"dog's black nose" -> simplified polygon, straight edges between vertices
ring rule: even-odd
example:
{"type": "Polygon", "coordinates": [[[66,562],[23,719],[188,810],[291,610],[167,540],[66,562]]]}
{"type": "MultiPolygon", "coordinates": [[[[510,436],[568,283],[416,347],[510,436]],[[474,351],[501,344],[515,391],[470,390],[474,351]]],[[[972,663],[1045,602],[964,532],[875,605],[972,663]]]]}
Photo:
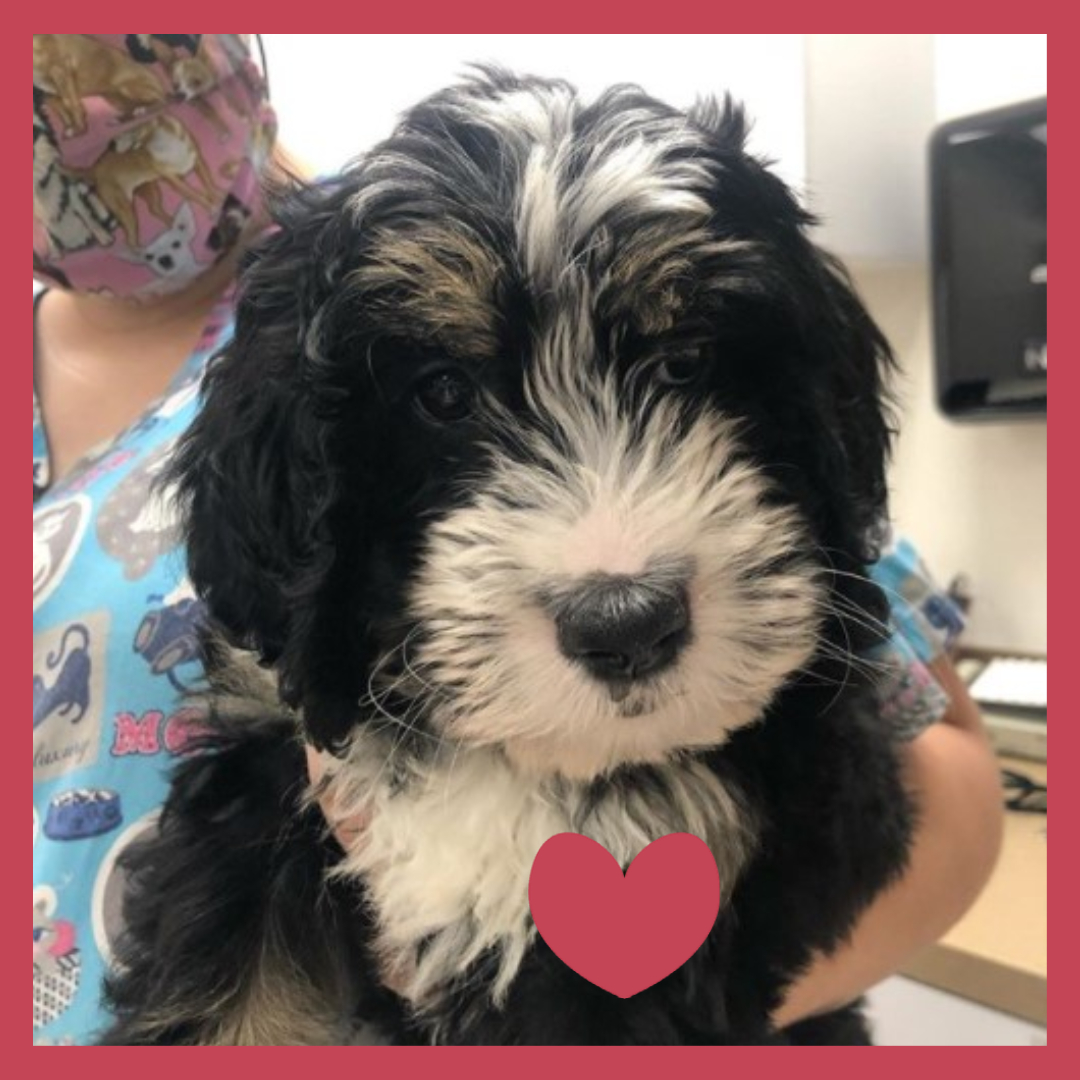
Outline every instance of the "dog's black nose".
{"type": "Polygon", "coordinates": [[[593,676],[604,681],[622,683],[652,675],[673,664],[690,639],[691,622],[689,601],[685,588],[678,586],[659,586],[625,577],[603,576],[594,579],[564,602],[555,618],[560,648],[566,657],[580,664],[593,676]]]}

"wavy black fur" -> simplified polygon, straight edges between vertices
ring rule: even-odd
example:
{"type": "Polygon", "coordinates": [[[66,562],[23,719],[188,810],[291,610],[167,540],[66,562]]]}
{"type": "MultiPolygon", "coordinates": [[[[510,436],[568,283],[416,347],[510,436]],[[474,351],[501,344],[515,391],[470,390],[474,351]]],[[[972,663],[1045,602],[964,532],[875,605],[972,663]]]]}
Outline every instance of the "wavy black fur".
{"type": "MultiPolygon", "coordinates": [[[[620,114],[694,127],[714,174],[711,228],[721,240],[753,240],[755,255],[735,270],[750,287],[719,302],[705,298],[695,316],[723,358],[690,393],[744,419],[748,453],[807,524],[831,601],[817,657],[775,700],[764,718],[700,759],[739,788],[762,830],[757,850],[703,950],[665,982],[629,1001],[617,1000],[577,977],[539,941],[522,964],[504,1008],[486,997],[493,970],[485,961],[462,974],[435,1010],[418,1017],[376,984],[370,955],[376,919],[361,890],[325,877],[340,856],[315,813],[299,804],[306,771],[290,711],[232,709],[208,752],[180,769],[158,838],[130,856],[129,933],[108,993],[117,1021],[104,1040],[112,1045],[264,1041],[289,1024],[269,1006],[246,1025],[237,1020],[274,978],[304,1015],[293,1027],[297,1041],[343,1041],[365,1020],[376,1021],[393,1041],[492,1044],[865,1042],[866,1031],[852,1010],[782,1034],[766,1018],[815,951],[835,949],[873,896],[904,867],[912,815],[872,692],[843,657],[873,645],[887,605],[861,571],[875,556],[890,432],[885,399],[889,349],[839,268],[807,239],[808,218],[785,187],[744,150],[745,121],[734,106],[700,110],[689,119],[625,87],[576,112],[575,133],[580,145],[620,114]]],[[[399,282],[358,292],[355,283],[379,234],[434,221],[474,238],[508,269],[497,285],[499,364],[489,363],[484,377],[512,411],[524,407],[518,380],[539,303],[517,273],[508,137],[472,118],[479,107],[555,85],[490,71],[415,108],[391,140],[364,157],[335,184],[278,195],[276,230],[255,253],[244,275],[235,340],[210,368],[203,411],[180,448],[174,471],[186,508],[191,575],[224,635],[272,667],[287,707],[300,709],[307,739],[338,752],[365,717],[357,706],[380,655],[414,628],[402,620],[431,519],[460,504],[489,453],[470,429],[433,430],[412,404],[414,378],[442,345],[410,335],[412,294],[399,282]],[[357,194],[365,196],[363,229],[356,226],[357,194]]],[[[628,767],[599,784],[649,783],[649,770],[628,767]]],[[[635,222],[608,221],[615,233],[635,222]]]]}

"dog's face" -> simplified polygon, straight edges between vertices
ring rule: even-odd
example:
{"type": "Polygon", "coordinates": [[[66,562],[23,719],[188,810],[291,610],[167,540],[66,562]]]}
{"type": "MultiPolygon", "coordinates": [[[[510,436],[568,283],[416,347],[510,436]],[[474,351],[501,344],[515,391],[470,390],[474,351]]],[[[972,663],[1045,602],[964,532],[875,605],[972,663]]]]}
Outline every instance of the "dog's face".
{"type": "Polygon", "coordinates": [[[186,279],[195,277],[200,269],[191,246],[196,235],[196,223],[193,209],[190,204],[184,203],[175,214],[171,227],[137,253],[123,256],[129,261],[144,265],[160,278],[171,279],[186,279]]]}
{"type": "Polygon", "coordinates": [[[627,88],[584,106],[566,86],[491,74],[424,103],[334,187],[295,195],[279,210],[280,228],[247,274],[235,343],[215,365],[204,411],[178,457],[194,580],[227,631],[277,665],[286,697],[303,706],[308,733],[319,745],[340,745],[358,723],[387,723],[402,737],[498,746],[524,766],[582,777],[708,745],[762,716],[781,687],[827,658],[866,620],[844,579],[868,555],[867,536],[881,510],[887,434],[879,402],[884,343],[839,274],[803,237],[807,220],[782,184],[744,152],[742,115],[728,107],[681,114],[627,88]]]}
{"type": "Polygon", "coordinates": [[[180,58],[174,62],[170,73],[177,92],[184,101],[191,101],[212,90],[216,84],[214,74],[206,62],[198,57],[192,56],[180,58]]]}

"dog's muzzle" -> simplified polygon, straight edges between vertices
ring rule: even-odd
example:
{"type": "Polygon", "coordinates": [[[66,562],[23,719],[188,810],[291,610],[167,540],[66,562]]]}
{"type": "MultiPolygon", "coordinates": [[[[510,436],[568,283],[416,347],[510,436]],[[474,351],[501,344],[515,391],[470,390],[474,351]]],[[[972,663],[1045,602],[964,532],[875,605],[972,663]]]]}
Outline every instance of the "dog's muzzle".
{"type": "Polygon", "coordinates": [[[674,665],[691,638],[691,619],[689,598],[685,585],[666,584],[662,586],[623,576],[596,575],[562,601],[554,615],[560,649],[567,658],[583,667],[591,676],[617,689],[648,678],[674,665]]]}

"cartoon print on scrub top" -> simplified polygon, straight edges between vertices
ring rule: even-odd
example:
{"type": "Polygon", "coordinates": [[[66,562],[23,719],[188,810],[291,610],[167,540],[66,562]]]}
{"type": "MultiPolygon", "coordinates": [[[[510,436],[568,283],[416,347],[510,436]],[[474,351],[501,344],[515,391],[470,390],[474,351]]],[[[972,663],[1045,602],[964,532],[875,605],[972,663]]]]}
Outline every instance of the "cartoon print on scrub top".
{"type": "Polygon", "coordinates": [[[106,657],[110,619],[108,612],[100,612],[48,629],[36,629],[34,636],[34,783],[55,778],[95,763],[99,752],[104,704],[106,657]]]}
{"type": "Polygon", "coordinates": [[[123,819],[120,796],[117,792],[101,789],[81,789],[64,792],[51,800],[43,829],[43,835],[54,842],[69,843],[97,838],[114,831],[122,825],[123,819]]]}
{"type": "Polygon", "coordinates": [[[99,511],[96,525],[98,541],[102,550],[123,565],[125,579],[136,582],[148,575],[158,559],[172,552],[179,543],[177,510],[173,490],[155,483],[167,464],[174,448],[175,439],[158,448],[128,474],[108,497],[99,511]]]}
{"type": "Polygon", "coordinates": [[[33,605],[35,612],[46,601],[63,579],[79,547],[91,514],[91,504],[85,497],[78,496],[58,503],[52,503],[33,515],[34,530],[33,605]]]}
{"type": "Polygon", "coordinates": [[[196,671],[200,671],[200,629],[205,619],[205,607],[191,595],[175,599],[168,599],[148,612],[142,621],[136,634],[134,649],[148,664],[153,674],[166,677],[174,688],[181,694],[187,693],[190,687],[179,675],[179,670],[189,665],[196,665],[196,671]]]}
{"type": "Polygon", "coordinates": [[[123,930],[123,898],[126,891],[127,876],[122,859],[124,852],[134,844],[147,838],[157,826],[159,811],[152,811],[123,831],[114,841],[101,863],[94,885],[90,903],[90,913],[94,942],[106,966],[111,965],[115,942],[123,930]]]}
{"type": "Polygon", "coordinates": [[[46,655],[45,662],[47,672],[54,677],[50,686],[41,675],[34,675],[33,690],[34,729],[36,729],[54,714],[59,714],[60,718],[72,724],[78,724],[85,716],[89,708],[92,667],[89,630],[83,624],[72,624],[65,629],[58,649],[46,655]]]}
{"type": "Polygon", "coordinates": [[[76,941],[75,927],[70,921],[57,917],[58,900],[55,891],[47,886],[34,888],[34,1031],[38,1030],[55,1021],[70,1007],[80,986],[82,967],[81,957],[76,941]]]}
{"type": "MultiPolygon", "coordinates": [[[[33,468],[33,485],[35,490],[43,489],[49,485],[49,471],[48,458],[43,439],[35,438],[34,443],[33,468]]],[[[39,402],[36,393],[33,396],[33,406],[34,412],[33,421],[35,434],[41,429],[42,420],[39,402]]]]}

